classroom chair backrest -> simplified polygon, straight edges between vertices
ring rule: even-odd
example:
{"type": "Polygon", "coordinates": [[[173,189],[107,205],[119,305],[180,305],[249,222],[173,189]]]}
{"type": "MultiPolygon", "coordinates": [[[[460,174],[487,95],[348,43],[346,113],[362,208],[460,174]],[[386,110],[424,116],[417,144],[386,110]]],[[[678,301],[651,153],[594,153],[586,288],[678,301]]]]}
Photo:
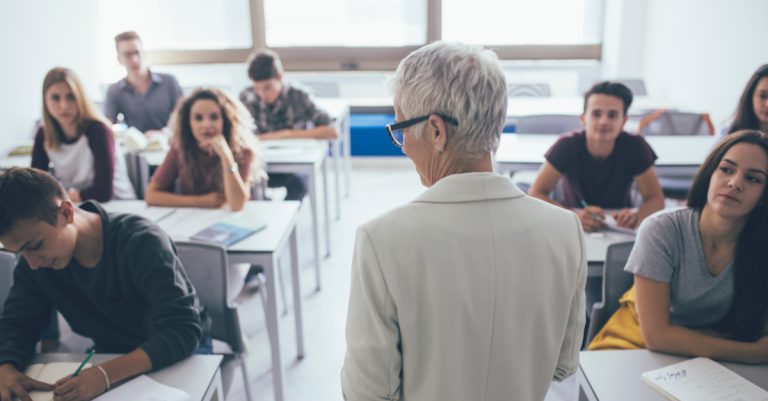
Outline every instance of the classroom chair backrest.
{"type": "Polygon", "coordinates": [[[545,83],[508,83],[507,87],[508,91],[508,97],[550,97],[551,95],[549,84],[545,83]]]}
{"type": "Polygon", "coordinates": [[[630,273],[625,272],[624,269],[633,246],[635,242],[631,241],[629,242],[615,243],[608,246],[603,271],[602,301],[593,305],[590,323],[588,328],[586,344],[589,344],[608,319],[615,313],[619,306],[619,300],[624,293],[633,285],[634,276],[630,273]]]}
{"type": "Polygon", "coordinates": [[[13,280],[13,273],[16,263],[16,258],[15,254],[3,251],[0,251],[0,313],[2,313],[6,299],[8,297],[13,280]]]}
{"type": "Polygon", "coordinates": [[[708,113],[696,113],[665,110],[657,110],[643,117],[638,126],[638,133],[642,135],[714,135],[715,129],[710,117],[708,113]]]}
{"type": "Polygon", "coordinates": [[[245,349],[240,323],[236,308],[230,306],[227,299],[228,289],[228,261],[226,250],[222,247],[214,244],[178,241],[176,245],[178,255],[190,280],[195,288],[200,302],[206,309],[212,319],[212,332],[213,338],[226,342],[234,353],[242,353],[245,349]]]}
{"type": "Polygon", "coordinates": [[[522,116],[517,119],[515,132],[523,134],[561,134],[581,128],[581,122],[578,115],[547,114],[549,115],[534,115],[522,116]]]}

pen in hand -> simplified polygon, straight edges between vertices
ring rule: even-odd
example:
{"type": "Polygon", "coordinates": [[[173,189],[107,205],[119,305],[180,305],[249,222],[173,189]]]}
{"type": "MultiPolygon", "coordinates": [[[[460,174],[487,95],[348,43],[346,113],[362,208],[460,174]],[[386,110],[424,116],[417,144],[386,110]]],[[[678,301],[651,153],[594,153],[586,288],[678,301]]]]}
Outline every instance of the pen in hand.
{"type": "Polygon", "coordinates": [[[72,375],[71,377],[76,377],[89,360],[94,354],[96,349],[92,349],[87,355],[83,361],[77,369],[72,375]]]}
{"type": "MultiPolygon", "coordinates": [[[[604,217],[602,216],[590,213],[592,219],[599,221],[603,221],[604,219],[604,217]]],[[[580,202],[581,206],[585,209],[586,209],[589,207],[586,201],[582,199],[580,202]]]]}

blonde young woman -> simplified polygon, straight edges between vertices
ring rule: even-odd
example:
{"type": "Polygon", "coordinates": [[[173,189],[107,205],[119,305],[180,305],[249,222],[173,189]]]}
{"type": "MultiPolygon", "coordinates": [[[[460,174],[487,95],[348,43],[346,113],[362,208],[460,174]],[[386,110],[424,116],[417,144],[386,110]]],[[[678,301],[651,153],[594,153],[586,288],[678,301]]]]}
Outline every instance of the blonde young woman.
{"type": "Polygon", "coordinates": [[[235,211],[241,210],[250,197],[251,184],[264,178],[264,171],[252,132],[252,119],[242,104],[220,89],[212,88],[199,88],[180,103],[170,119],[174,138],[172,145],[164,161],[155,173],[147,189],[146,202],[151,205],[217,208],[225,204],[235,211]],[[177,179],[179,192],[175,192],[177,179]]]}
{"type": "Polygon", "coordinates": [[[46,74],[43,84],[43,124],[35,136],[31,167],[51,172],[62,184],[67,191],[70,199],[76,202],[91,199],[103,202],[113,199],[135,199],[135,192],[128,178],[126,165],[121,151],[115,142],[113,134],[106,120],[94,107],[87,96],[80,81],[72,70],[56,66],[46,74]]]}

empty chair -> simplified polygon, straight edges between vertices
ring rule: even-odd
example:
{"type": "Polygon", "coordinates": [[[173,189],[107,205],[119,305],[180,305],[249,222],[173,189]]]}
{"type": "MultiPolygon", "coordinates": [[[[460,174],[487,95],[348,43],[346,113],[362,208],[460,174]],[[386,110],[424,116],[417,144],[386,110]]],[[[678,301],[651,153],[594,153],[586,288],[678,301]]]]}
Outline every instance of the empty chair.
{"type": "Polygon", "coordinates": [[[334,82],[322,81],[302,81],[301,83],[308,88],[313,95],[320,98],[339,97],[340,93],[340,89],[338,83],[334,82]]]}
{"type": "MultiPolygon", "coordinates": [[[[225,342],[229,347],[240,364],[244,381],[244,385],[247,401],[253,401],[244,355],[246,346],[244,341],[236,305],[230,305],[227,298],[229,278],[228,268],[229,264],[226,251],[223,247],[213,244],[190,242],[176,242],[177,252],[187,274],[195,288],[200,302],[206,309],[212,319],[212,338],[225,342]]],[[[276,322],[267,322],[267,324],[276,324],[276,322]]]]}
{"type": "Polygon", "coordinates": [[[591,319],[588,328],[585,344],[589,344],[610,317],[615,313],[619,306],[619,299],[633,284],[634,275],[630,273],[625,272],[624,269],[633,246],[634,241],[611,244],[607,249],[605,261],[603,268],[602,301],[593,305],[592,308],[591,319]]]}
{"type": "Polygon", "coordinates": [[[550,97],[551,95],[549,84],[545,83],[507,83],[508,97],[550,97]]]}
{"type": "Polygon", "coordinates": [[[8,252],[0,251],[0,313],[2,313],[5,302],[8,296],[13,280],[13,270],[16,264],[16,258],[14,254],[8,252]]]}
{"type": "Polygon", "coordinates": [[[568,115],[552,114],[550,115],[531,115],[519,117],[516,122],[516,132],[528,134],[560,134],[578,129],[582,126],[579,116],[575,115],[568,115]]]}
{"type": "Polygon", "coordinates": [[[643,79],[617,79],[612,82],[617,82],[622,84],[628,87],[632,92],[634,96],[647,96],[647,93],[645,83],[643,79]]]}
{"type": "Polygon", "coordinates": [[[715,130],[708,113],[696,113],[665,110],[661,109],[650,113],[643,117],[640,122],[638,128],[638,133],[642,135],[714,135],[715,130]]]}

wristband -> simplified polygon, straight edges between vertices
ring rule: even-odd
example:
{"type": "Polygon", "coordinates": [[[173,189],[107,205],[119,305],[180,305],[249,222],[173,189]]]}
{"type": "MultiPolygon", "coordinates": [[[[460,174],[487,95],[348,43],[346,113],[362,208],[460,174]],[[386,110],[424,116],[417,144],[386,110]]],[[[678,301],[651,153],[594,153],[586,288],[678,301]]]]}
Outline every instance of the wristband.
{"type": "Polygon", "coordinates": [[[106,385],[106,390],[104,391],[109,391],[111,386],[109,378],[106,372],[103,368],[101,365],[95,367],[101,372],[104,377],[104,378],[106,385]]]}

